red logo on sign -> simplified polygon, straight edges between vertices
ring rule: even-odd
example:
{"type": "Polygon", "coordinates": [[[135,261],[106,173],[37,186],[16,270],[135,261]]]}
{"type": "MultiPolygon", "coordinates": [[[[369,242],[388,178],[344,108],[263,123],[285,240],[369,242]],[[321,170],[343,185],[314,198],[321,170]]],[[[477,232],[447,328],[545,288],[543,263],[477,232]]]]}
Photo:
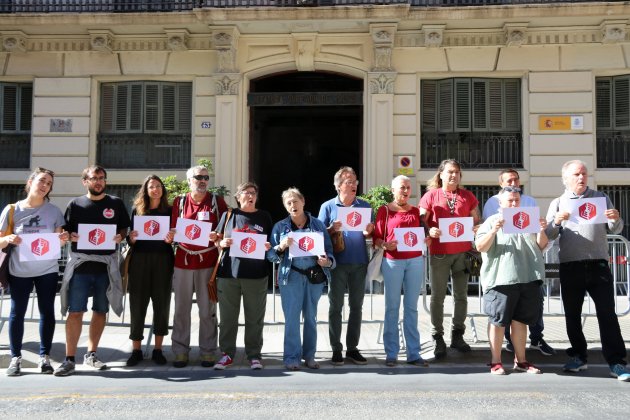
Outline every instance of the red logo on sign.
{"type": "Polygon", "coordinates": [[[97,228],[89,232],[88,237],[89,242],[93,244],[94,245],[99,245],[105,242],[105,232],[102,230],[97,228]]]}
{"type": "Polygon", "coordinates": [[[517,212],[513,217],[513,225],[519,229],[524,229],[530,225],[530,218],[528,214],[523,212],[517,212]]]}
{"type": "Polygon", "coordinates": [[[103,216],[108,219],[109,219],[113,218],[115,213],[113,209],[108,208],[103,210],[103,216]]]}
{"type": "Polygon", "coordinates": [[[456,222],[449,225],[449,232],[450,236],[454,237],[458,237],[464,234],[464,225],[458,222],[456,222]]]}
{"type": "Polygon", "coordinates": [[[256,249],[256,242],[254,239],[250,238],[246,238],[241,241],[240,247],[241,251],[247,254],[249,254],[253,253],[256,249]]]}
{"type": "Polygon", "coordinates": [[[596,206],[591,203],[585,203],[579,207],[579,216],[584,219],[589,220],[595,217],[597,214],[596,206]]]}
{"type": "Polygon", "coordinates": [[[347,216],[346,222],[349,226],[354,227],[358,226],[361,222],[362,218],[360,213],[356,212],[350,212],[347,216]]]}
{"type": "Polygon", "coordinates": [[[159,223],[153,220],[150,220],[144,223],[144,233],[150,236],[153,236],[159,233],[160,228],[159,223]]]}
{"type": "Polygon", "coordinates": [[[194,240],[200,237],[201,229],[198,225],[192,224],[188,226],[187,226],[185,230],[185,236],[191,240],[194,240]]]}
{"type": "Polygon", "coordinates": [[[42,238],[38,238],[31,243],[31,252],[35,255],[39,256],[43,256],[45,254],[50,250],[48,241],[42,238]]]}
{"type": "Polygon", "coordinates": [[[404,243],[409,247],[411,247],[415,246],[418,242],[418,237],[415,233],[411,232],[406,232],[403,236],[404,243]]]}
{"type": "Polygon", "coordinates": [[[308,236],[304,236],[299,240],[298,245],[300,249],[306,252],[311,251],[314,247],[314,240],[308,236]]]}

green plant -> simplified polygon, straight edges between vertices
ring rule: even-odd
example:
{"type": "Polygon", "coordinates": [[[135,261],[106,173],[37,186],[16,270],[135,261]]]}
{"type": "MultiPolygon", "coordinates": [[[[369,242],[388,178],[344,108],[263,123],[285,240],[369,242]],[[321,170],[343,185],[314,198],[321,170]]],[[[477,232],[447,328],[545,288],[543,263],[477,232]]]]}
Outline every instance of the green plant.
{"type": "Polygon", "coordinates": [[[375,214],[379,207],[393,201],[393,194],[390,187],[386,185],[378,185],[370,189],[364,194],[359,197],[369,202],[375,214]]]}
{"type": "MultiPolygon", "coordinates": [[[[171,175],[162,179],[167,191],[169,202],[171,202],[178,196],[186,193],[190,191],[187,180],[178,180],[176,175],[171,175]]],[[[222,185],[220,186],[215,186],[207,188],[209,191],[220,196],[225,196],[230,194],[230,190],[226,186],[222,185]]],[[[203,166],[207,169],[209,174],[213,174],[213,170],[211,161],[207,159],[198,159],[198,165],[203,166]]]]}

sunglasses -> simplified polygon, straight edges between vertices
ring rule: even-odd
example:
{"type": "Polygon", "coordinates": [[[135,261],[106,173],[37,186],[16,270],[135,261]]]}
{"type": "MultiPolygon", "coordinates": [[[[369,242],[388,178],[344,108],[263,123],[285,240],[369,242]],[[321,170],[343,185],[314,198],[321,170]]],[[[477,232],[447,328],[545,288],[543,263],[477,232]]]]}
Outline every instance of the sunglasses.
{"type": "Polygon", "coordinates": [[[205,180],[203,181],[208,181],[210,179],[209,175],[194,175],[191,177],[198,181],[205,180]]]}

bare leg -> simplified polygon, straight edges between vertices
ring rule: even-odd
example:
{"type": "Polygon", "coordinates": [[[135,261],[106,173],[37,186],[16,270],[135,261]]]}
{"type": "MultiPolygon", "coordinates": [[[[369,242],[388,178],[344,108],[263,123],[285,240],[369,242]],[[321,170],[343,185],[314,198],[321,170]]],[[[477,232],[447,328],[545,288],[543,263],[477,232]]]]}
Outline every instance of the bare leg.
{"type": "Polygon", "coordinates": [[[154,348],[160,350],[162,349],[162,345],[164,337],[165,336],[156,335],[155,338],[155,344],[154,348]]]}
{"type": "Polygon", "coordinates": [[[97,350],[100,339],[104,330],[106,319],[106,314],[104,313],[93,312],[92,317],[89,328],[88,348],[88,352],[94,352],[97,350]]]}
{"type": "Polygon", "coordinates": [[[141,350],[141,341],[139,340],[133,340],[132,343],[132,347],[134,351],[137,350],[141,350]]]}
{"type": "Polygon", "coordinates": [[[66,356],[76,356],[77,345],[81,334],[82,328],[82,321],[84,313],[82,312],[69,312],[66,321],[65,329],[66,331],[66,356]]]}
{"type": "Polygon", "coordinates": [[[515,358],[518,363],[522,363],[527,361],[525,348],[527,336],[527,325],[517,321],[513,320],[511,324],[511,335],[512,343],[514,347],[515,354],[515,358]]]}
{"type": "Polygon", "coordinates": [[[491,363],[501,363],[501,355],[504,333],[505,328],[503,327],[497,326],[489,323],[489,335],[488,333],[490,343],[491,355],[492,358],[491,363]]]}

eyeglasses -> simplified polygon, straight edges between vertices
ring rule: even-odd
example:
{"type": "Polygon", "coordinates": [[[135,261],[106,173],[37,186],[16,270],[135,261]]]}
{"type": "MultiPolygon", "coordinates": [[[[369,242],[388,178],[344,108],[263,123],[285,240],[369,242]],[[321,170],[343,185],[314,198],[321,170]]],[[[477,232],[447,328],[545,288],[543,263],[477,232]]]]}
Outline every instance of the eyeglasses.
{"type": "Polygon", "coordinates": [[[357,180],[352,181],[350,180],[345,180],[347,181],[343,181],[341,184],[348,186],[352,186],[359,185],[359,181],[357,180]]]}
{"type": "Polygon", "coordinates": [[[252,197],[257,195],[257,192],[255,191],[241,191],[240,193],[241,195],[245,195],[252,196],[252,197]]]}
{"type": "Polygon", "coordinates": [[[203,181],[208,181],[210,179],[209,175],[194,175],[191,177],[198,181],[205,180],[203,181]]]}
{"type": "Polygon", "coordinates": [[[522,188],[516,187],[507,186],[502,188],[501,192],[516,193],[521,193],[521,189],[522,188]]]}
{"type": "Polygon", "coordinates": [[[100,176],[102,177],[91,177],[87,178],[87,181],[92,182],[90,183],[101,182],[106,181],[106,177],[100,176]]]}

